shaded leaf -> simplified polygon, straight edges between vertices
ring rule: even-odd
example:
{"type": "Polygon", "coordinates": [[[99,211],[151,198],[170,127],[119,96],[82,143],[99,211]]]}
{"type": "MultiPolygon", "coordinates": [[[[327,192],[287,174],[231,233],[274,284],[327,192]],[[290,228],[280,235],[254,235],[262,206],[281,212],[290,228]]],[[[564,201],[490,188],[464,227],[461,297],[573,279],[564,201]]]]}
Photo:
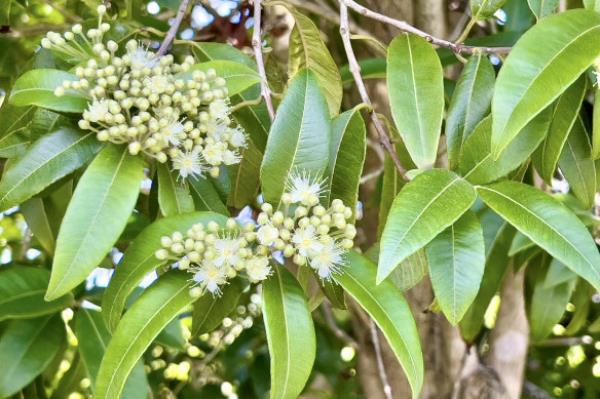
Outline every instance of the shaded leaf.
{"type": "Polygon", "coordinates": [[[544,17],[555,13],[558,7],[560,0],[527,0],[529,6],[534,14],[538,20],[544,17]]]}
{"type": "Polygon", "coordinates": [[[477,21],[481,21],[489,18],[493,16],[495,12],[505,4],[507,0],[470,0],[470,6],[472,18],[477,21]]]}
{"type": "Polygon", "coordinates": [[[194,303],[192,318],[192,336],[196,337],[202,334],[211,332],[221,325],[223,319],[233,312],[237,307],[240,297],[246,286],[240,278],[231,279],[230,283],[223,288],[221,296],[215,296],[210,293],[206,293],[194,303]]]}
{"type": "MultiPolygon", "coordinates": [[[[220,198],[219,194],[209,178],[200,178],[195,179],[189,179],[187,183],[191,193],[196,210],[206,211],[210,211],[227,215],[229,214],[227,208],[220,198]]],[[[258,182],[256,182],[255,188],[258,188],[258,182]]]]}
{"type": "Polygon", "coordinates": [[[205,72],[211,69],[214,69],[219,77],[225,79],[227,88],[228,96],[233,96],[260,82],[260,78],[257,72],[253,69],[241,63],[227,60],[213,60],[202,63],[193,65],[188,71],[180,75],[181,78],[186,79],[190,79],[194,70],[205,72]]]}
{"type": "Polygon", "coordinates": [[[172,216],[178,214],[194,212],[194,201],[190,193],[187,180],[182,179],[178,180],[178,172],[169,170],[168,164],[159,164],[157,167],[158,181],[158,200],[161,212],[165,216],[172,216]]]}

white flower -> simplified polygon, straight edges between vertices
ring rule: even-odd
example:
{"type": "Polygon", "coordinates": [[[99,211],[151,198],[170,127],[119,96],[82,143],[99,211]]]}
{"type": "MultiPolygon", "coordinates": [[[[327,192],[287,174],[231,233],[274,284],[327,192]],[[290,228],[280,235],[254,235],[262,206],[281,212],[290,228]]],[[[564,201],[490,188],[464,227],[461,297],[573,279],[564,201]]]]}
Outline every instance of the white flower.
{"type": "Polygon", "coordinates": [[[109,112],[109,104],[108,100],[104,99],[100,100],[95,99],[88,105],[88,109],[84,111],[83,115],[85,119],[91,122],[99,122],[104,120],[106,116],[109,112]]]}
{"type": "Polygon", "coordinates": [[[207,144],[205,148],[203,149],[202,153],[203,157],[208,164],[213,165],[219,165],[223,162],[223,158],[224,154],[222,143],[215,143],[213,144],[207,144]]]}
{"type": "Polygon", "coordinates": [[[301,203],[308,206],[315,205],[315,198],[318,203],[318,199],[323,189],[319,181],[311,179],[310,175],[304,173],[301,175],[293,176],[290,181],[290,186],[288,192],[293,203],[301,203]]]}
{"type": "Polygon", "coordinates": [[[343,259],[342,255],[346,252],[342,248],[341,249],[333,239],[330,239],[323,242],[320,250],[312,255],[309,259],[310,266],[318,272],[319,276],[323,279],[329,279],[331,275],[339,270],[339,267],[343,265],[343,259]]]}
{"type": "Polygon", "coordinates": [[[161,131],[162,137],[169,143],[177,147],[180,143],[180,139],[184,132],[184,125],[179,121],[175,121],[166,127],[161,131]]]}
{"type": "Polygon", "coordinates": [[[214,245],[216,256],[214,260],[214,264],[219,267],[222,267],[223,265],[236,267],[241,260],[240,255],[239,257],[240,244],[238,239],[226,238],[220,238],[215,241],[214,245]]]}
{"type": "Polygon", "coordinates": [[[234,152],[229,150],[225,150],[223,153],[223,163],[226,165],[232,165],[236,164],[240,162],[240,158],[239,155],[234,152]]]}
{"type": "Polygon", "coordinates": [[[230,109],[226,101],[221,99],[215,100],[210,103],[209,108],[210,115],[214,118],[218,120],[222,120],[228,118],[230,109]]]}
{"type": "Polygon", "coordinates": [[[174,169],[179,170],[179,174],[182,178],[186,178],[189,176],[196,177],[202,175],[203,169],[201,162],[201,157],[197,150],[193,149],[195,150],[189,151],[179,151],[176,157],[172,161],[174,169]]]}
{"type": "Polygon", "coordinates": [[[207,129],[207,136],[212,137],[216,142],[223,141],[224,134],[228,132],[229,128],[228,126],[220,121],[214,120],[209,120],[206,125],[207,129]]]}
{"type": "Polygon", "coordinates": [[[150,78],[144,79],[144,84],[150,89],[152,93],[160,94],[164,93],[167,89],[170,83],[169,78],[165,75],[157,75],[150,78]]]}
{"type": "Polygon", "coordinates": [[[128,51],[128,55],[130,59],[130,64],[132,69],[137,69],[152,68],[157,65],[158,60],[155,56],[155,54],[150,52],[143,48],[138,47],[132,51],[128,51]]]}
{"type": "Polygon", "coordinates": [[[273,226],[269,224],[262,226],[258,229],[257,234],[257,238],[260,244],[267,246],[272,245],[279,236],[279,230],[273,226]]]}
{"type": "Polygon", "coordinates": [[[198,283],[209,291],[214,294],[220,294],[220,290],[219,286],[226,283],[226,273],[224,268],[220,268],[213,263],[208,261],[204,261],[200,267],[194,272],[193,280],[198,283]]]}
{"type": "Polygon", "coordinates": [[[229,141],[232,146],[236,148],[245,147],[246,145],[246,136],[242,130],[237,128],[235,128],[230,130],[231,135],[229,141]]]}
{"type": "Polygon", "coordinates": [[[297,249],[299,254],[304,257],[311,256],[321,250],[323,245],[318,239],[316,235],[316,228],[312,225],[308,225],[307,227],[301,228],[296,229],[292,237],[292,241],[297,249]]]}
{"type": "Polygon", "coordinates": [[[246,273],[249,279],[253,283],[257,283],[266,279],[270,275],[272,271],[267,257],[253,257],[246,262],[246,273]]]}

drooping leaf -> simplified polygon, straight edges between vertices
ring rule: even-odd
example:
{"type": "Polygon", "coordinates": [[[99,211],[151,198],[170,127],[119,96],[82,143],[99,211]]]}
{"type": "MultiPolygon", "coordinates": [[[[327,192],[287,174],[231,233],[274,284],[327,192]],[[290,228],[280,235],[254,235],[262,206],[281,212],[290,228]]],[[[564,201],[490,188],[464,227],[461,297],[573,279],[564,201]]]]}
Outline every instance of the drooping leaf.
{"type": "Polygon", "coordinates": [[[517,232],[514,236],[508,252],[508,256],[513,256],[521,252],[529,249],[535,247],[535,243],[527,236],[519,232],[517,232]]]}
{"type": "Polygon", "coordinates": [[[143,176],[144,163],[141,158],[129,155],[128,150],[110,144],[102,150],[88,168],[79,181],[65,215],[57,238],[56,251],[53,261],[52,273],[46,296],[50,301],[66,293],[83,281],[92,270],[97,266],[110,250],[124,229],[138,197],[140,184],[143,176]]]}
{"type": "Polygon", "coordinates": [[[471,57],[465,66],[458,81],[450,102],[445,131],[449,163],[452,170],[457,167],[461,149],[463,143],[473,131],[475,127],[490,111],[493,88],[495,80],[495,72],[492,65],[486,55],[480,54],[471,57]]]}
{"type": "Polygon", "coordinates": [[[311,19],[291,7],[290,11],[295,20],[295,24],[292,30],[289,41],[289,50],[288,77],[293,78],[297,72],[305,68],[311,69],[324,92],[325,97],[327,101],[329,112],[331,117],[337,115],[339,111],[343,94],[341,77],[336,63],[330,53],[326,45],[321,38],[320,31],[311,19]]]}
{"type": "Polygon", "coordinates": [[[59,97],[54,94],[55,89],[65,81],[79,81],[78,77],[70,73],[64,71],[52,69],[33,69],[20,76],[14,83],[9,99],[9,103],[16,106],[21,106],[34,105],[52,110],[61,112],[80,113],[84,111],[90,99],[84,96],[82,92],[74,90],[65,90],[65,94],[59,97]]]}
{"type": "Polygon", "coordinates": [[[19,205],[19,209],[23,215],[27,224],[34,236],[46,252],[47,251],[51,256],[54,252],[54,249],[56,237],[51,225],[50,219],[47,212],[43,199],[39,198],[32,198],[19,205]]]}
{"type": "Polygon", "coordinates": [[[384,281],[380,284],[376,284],[376,266],[357,252],[351,251],[345,256],[346,264],[342,273],[335,275],[336,281],[340,283],[346,292],[353,297],[372,318],[382,331],[406,375],[413,393],[413,398],[417,398],[421,390],[423,382],[424,369],[419,337],[415,322],[408,304],[400,292],[388,281],[384,281]]]}
{"type": "Polygon", "coordinates": [[[329,159],[329,167],[331,179],[331,188],[330,199],[341,199],[345,205],[354,209],[358,198],[358,193],[361,175],[366,154],[366,128],[359,109],[355,109],[347,111],[334,118],[332,122],[332,135],[329,159]]]}
{"type": "Polygon", "coordinates": [[[560,169],[569,184],[570,190],[586,209],[591,208],[594,204],[596,189],[596,171],[591,152],[591,145],[588,134],[581,118],[578,118],[570,132],[566,143],[562,151],[559,162],[560,169]]]}
{"type": "Polygon", "coordinates": [[[600,40],[600,14],[578,8],[545,18],[524,34],[511,51],[499,73],[492,103],[493,124],[492,143],[492,153],[495,158],[506,148],[524,126],[539,113],[548,106],[578,78],[594,61],[600,53],[600,49],[592,44],[600,40]],[[542,41],[545,45],[539,46],[542,41]]]}
{"type": "Polygon", "coordinates": [[[396,37],[389,46],[387,72],[388,92],[393,118],[407,149],[416,165],[421,168],[427,168],[433,165],[436,158],[444,109],[443,82],[443,73],[440,61],[434,49],[426,40],[411,34],[403,33],[396,37]]]}
{"type": "Polygon", "coordinates": [[[381,239],[381,249],[379,261],[377,279],[378,283],[387,277],[403,260],[416,251],[423,247],[441,232],[453,223],[472,205],[476,198],[476,194],[474,188],[460,177],[449,171],[443,170],[431,170],[422,173],[404,187],[395,199],[392,205],[381,239]]]}
{"type": "Polygon", "coordinates": [[[32,122],[31,118],[35,111],[35,107],[21,108],[10,105],[8,101],[4,101],[0,110],[0,120],[4,121],[0,127],[0,157],[7,158],[15,157],[24,151],[31,142],[29,126],[32,122]]]}
{"type": "Polygon", "coordinates": [[[158,200],[161,212],[166,217],[178,214],[194,212],[194,201],[190,193],[187,180],[177,179],[178,175],[176,171],[171,171],[166,164],[159,164],[157,168],[158,180],[158,200]]]}
{"type": "Polygon", "coordinates": [[[242,158],[239,164],[235,169],[234,175],[232,178],[232,189],[228,201],[231,206],[239,209],[249,204],[253,204],[258,195],[258,191],[260,186],[260,167],[262,160],[262,153],[258,150],[253,142],[249,142],[247,147],[242,152],[242,158]]]}
{"type": "Polygon", "coordinates": [[[271,361],[271,382],[270,399],[290,399],[297,398],[303,390],[306,383],[311,373],[316,354],[316,340],[312,318],[302,289],[291,273],[281,266],[274,266],[274,274],[263,283],[263,315],[271,361]]]}
{"type": "Polygon", "coordinates": [[[544,288],[550,288],[572,280],[577,276],[571,270],[559,261],[553,258],[551,261],[544,279],[544,288]]]}
{"type": "Polygon", "coordinates": [[[189,294],[189,278],[185,272],[171,272],[162,276],[141,295],[128,311],[115,331],[107,347],[98,372],[95,387],[96,397],[100,399],[119,399],[129,375],[144,352],[164,327],[180,313],[192,303],[194,299],[189,294]]]}
{"type": "Polygon", "coordinates": [[[206,72],[211,69],[215,70],[218,76],[225,79],[228,95],[231,96],[238,94],[248,88],[260,82],[260,77],[255,70],[241,63],[232,61],[222,60],[213,60],[193,65],[188,71],[180,75],[181,78],[186,79],[190,79],[194,71],[199,71],[206,72]]]}
{"type": "Polygon", "coordinates": [[[28,384],[46,368],[58,353],[61,346],[65,340],[65,327],[59,315],[55,315],[32,319],[16,320],[10,322],[0,338],[0,362],[3,366],[0,375],[0,397],[10,397],[28,384]]]}
{"type": "Polygon", "coordinates": [[[600,288],[600,255],[592,238],[583,224],[568,208],[547,194],[527,185],[516,182],[506,181],[487,186],[481,186],[477,188],[480,196],[486,204],[511,224],[554,257],[566,265],[596,288],[600,288]]]}
{"type": "Polygon", "coordinates": [[[479,289],[485,266],[485,249],[482,228],[476,215],[472,212],[467,212],[453,224],[437,236],[427,247],[427,256],[431,281],[436,298],[442,310],[450,322],[455,325],[459,322],[475,298],[479,289]]]}
{"type": "MultiPolygon", "coordinates": [[[[77,311],[74,320],[74,331],[75,335],[78,339],[78,350],[82,362],[91,381],[91,389],[94,391],[100,365],[105,352],[111,338],[111,335],[106,326],[99,311],[82,308],[77,311]]],[[[138,362],[135,366],[124,387],[122,396],[119,398],[130,399],[139,398],[142,393],[148,391],[148,385],[142,361],[138,362]]]]}
{"type": "MultiPolygon", "coordinates": [[[[229,213],[225,205],[220,198],[218,193],[215,187],[209,179],[200,177],[196,179],[189,179],[188,183],[191,194],[196,210],[217,212],[226,215],[230,214],[229,213]]],[[[258,187],[258,182],[256,182],[256,187],[258,187]]]]}
{"type": "Polygon", "coordinates": [[[211,332],[215,329],[222,323],[223,319],[233,312],[237,306],[241,295],[246,286],[241,279],[232,279],[229,284],[224,287],[221,296],[215,296],[210,293],[206,293],[194,303],[192,318],[192,336],[195,337],[205,333],[211,332]]]}
{"type": "Polygon", "coordinates": [[[533,164],[540,175],[546,182],[550,184],[559,161],[560,155],[566,142],[570,132],[577,119],[586,90],[586,82],[584,76],[573,83],[559,98],[553,108],[551,122],[547,137],[534,154],[533,159],[533,164]]]}
{"type": "Polygon", "coordinates": [[[460,171],[468,181],[474,184],[483,184],[497,180],[516,169],[529,158],[545,137],[550,125],[551,108],[541,113],[527,125],[521,131],[505,150],[501,152],[498,158],[494,159],[490,146],[490,142],[492,131],[492,122],[491,117],[486,117],[477,127],[464,144],[460,162],[460,171]]]}
{"type": "Polygon", "coordinates": [[[325,172],[328,164],[331,130],[331,126],[324,97],[314,74],[308,70],[304,70],[297,73],[278,109],[277,115],[270,132],[261,167],[261,182],[265,200],[275,206],[279,201],[290,175],[298,172],[310,174],[314,176],[325,172]]]}
{"type": "Polygon", "coordinates": [[[130,244],[116,270],[103,296],[102,310],[105,321],[109,330],[114,331],[120,319],[128,297],[143,279],[148,274],[164,263],[155,257],[155,252],[161,248],[161,237],[169,235],[176,231],[184,233],[196,223],[207,223],[212,220],[224,226],[226,216],[210,212],[195,212],[190,214],[176,215],[168,218],[160,219],[149,226],[130,244]]]}
{"type": "Polygon", "coordinates": [[[470,4],[471,14],[472,18],[477,21],[481,21],[489,18],[493,16],[496,11],[503,6],[506,0],[470,0],[470,4]]]}
{"type": "Polygon", "coordinates": [[[23,266],[14,266],[0,272],[0,321],[7,319],[18,318],[29,318],[41,316],[57,312],[69,306],[73,303],[73,296],[69,293],[53,301],[48,302],[44,300],[44,295],[50,276],[50,272],[46,269],[23,266]]]}
{"type": "Polygon", "coordinates": [[[555,13],[558,7],[560,0],[527,0],[529,6],[534,14],[538,20],[544,17],[555,13]]]}
{"type": "Polygon", "coordinates": [[[0,182],[0,209],[4,210],[23,202],[42,191],[46,187],[80,167],[92,159],[102,146],[93,133],[82,134],[78,131],[68,128],[63,128],[51,134],[44,136],[33,144],[23,156],[7,170],[0,182]]]}

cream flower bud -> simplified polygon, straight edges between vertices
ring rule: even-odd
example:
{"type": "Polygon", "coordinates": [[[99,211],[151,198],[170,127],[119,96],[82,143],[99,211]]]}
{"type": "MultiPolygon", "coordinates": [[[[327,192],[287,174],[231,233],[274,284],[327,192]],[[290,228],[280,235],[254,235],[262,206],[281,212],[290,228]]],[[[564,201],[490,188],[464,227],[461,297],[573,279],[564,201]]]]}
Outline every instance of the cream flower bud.
{"type": "Polygon", "coordinates": [[[166,248],[170,247],[172,244],[173,243],[170,237],[166,236],[162,236],[164,237],[161,237],[161,246],[165,247],[166,248]]]}
{"type": "Polygon", "coordinates": [[[306,264],[306,258],[297,254],[295,256],[294,254],[293,261],[294,263],[300,266],[302,266],[306,264]]]}
{"type": "Polygon", "coordinates": [[[284,219],[283,225],[286,229],[291,230],[295,227],[294,226],[295,223],[293,219],[288,217],[284,219]]]}
{"type": "Polygon", "coordinates": [[[341,242],[341,247],[344,249],[348,250],[353,248],[354,244],[352,240],[350,239],[343,239],[341,242]]]}
{"type": "Polygon", "coordinates": [[[307,208],[302,206],[298,206],[295,211],[295,217],[297,218],[301,218],[307,215],[308,213],[308,212],[307,208]]]}
{"type": "Polygon", "coordinates": [[[284,216],[282,212],[280,211],[278,211],[274,213],[272,217],[272,222],[276,225],[280,225],[282,224],[284,220],[284,216]]]}
{"type": "Polygon", "coordinates": [[[167,250],[163,248],[164,249],[160,249],[155,252],[155,257],[159,260],[166,260],[168,257],[168,252],[167,250]]]}
{"type": "Polygon", "coordinates": [[[210,221],[207,225],[207,230],[214,233],[219,231],[220,227],[219,224],[213,221],[210,221]]]}
{"type": "Polygon", "coordinates": [[[68,31],[64,33],[64,38],[69,41],[74,39],[74,33],[69,31],[68,31]]]}
{"type": "Polygon", "coordinates": [[[184,251],[184,246],[180,243],[174,243],[171,247],[171,251],[176,254],[182,254],[184,251]]]}
{"type": "Polygon", "coordinates": [[[100,141],[108,141],[110,137],[109,133],[105,130],[101,131],[97,134],[97,139],[100,141]]]}
{"type": "Polygon", "coordinates": [[[355,226],[352,224],[347,224],[344,231],[344,236],[349,239],[353,239],[355,237],[357,232],[355,226]]]}
{"type": "Polygon", "coordinates": [[[220,173],[220,171],[219,167],[211,167],[209,171],[210,176],[214,178],[218,178],[220,173]]]}
{"type": "Polygon", "coordinates": [[[129,143],[128,148],[130,154],[132,155],[136,155],[140,152],[141,148],[141,144],[137,141],[136,141],[129,143]]]}
{"type": "Polygon", "coordinates": [[[106,46],[109,51],[114,52],[118,50],[118,45],[115,41],[111,40],[109,40],[106,46]]]}
{"type": "Polygon", "coordinates": [[[324,235],[328,234],[330,229],[328,225],[322,224],[318,226],[316,230],[319,235],[324,235]]]}
{"type": "Polygon", "coordinates": [[[288,257],[288,258],[294,255],[295,254],[295,250],[294,248],[291,244],[287,244],[284,249],[283,252],[284,257],[288,257]]]}
{"type": "Polygon", "coordinates": [[[178,263],[178,268],[181,270],[186,270],[189,268],[190,264],[190,260],[186,258],[181,258],[178,263]]]}
{"type": "Polygon", "coordinates": [[[175,231],[172,235],[171,237],[174,242],[179,242],[183,241],[183,236],[181,232],[177,231],[175,231]]]}
{"type": "Polygon", "coordinates": [[[97,12],[100,16],[105,14],[107,10],[105,5],[99,5],[97,8],[97,12]]]}
{"type": "Polygon", "coordinates": [[[192,298],[198,298],[202,296],[203,295],[203,291],[201,287],[200,287],[197,286],[190,289],[189,293],[192,298]]]}
{"type": "Polygon", "coordinates": [[[334,199],[331,204],[331,208],[336,212],[340,212],[343,213],[345,209],[345,207],[341,199],[334,199]]]}
{"type": "Polygon", "coordinates": [[[71,31],[76,34],[81,34],[82,32],[82,25],[78,24],[74,24],[71,30],[71,31]]]}
{"type": "Polygon", "coordinates": [[[54,95],[58,97],[60,97],[64,95],[65,94],[65,90],[63,86],[58,86],[54,91],[54,95]]]}

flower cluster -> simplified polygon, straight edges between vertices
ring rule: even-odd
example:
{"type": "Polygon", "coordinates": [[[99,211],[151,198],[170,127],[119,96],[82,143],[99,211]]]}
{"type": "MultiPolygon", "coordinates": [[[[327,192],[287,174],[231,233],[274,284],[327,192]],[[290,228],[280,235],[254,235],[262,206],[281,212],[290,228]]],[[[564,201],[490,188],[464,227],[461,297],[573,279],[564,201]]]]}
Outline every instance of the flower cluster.
{"type": "Polygon", "coordinates": [[[353,239],[356,234],[356,227],[350,222],[353,212],[338,199],[333,200],[329,208],[320,205],[319,201],[322,191],[322,183],[304,174],[292,179],[281,199],[281,203],[276,211],[270,203],[263,203],[256,220],[242,226],[233,218],[228,219],[224,227],[213,221],[206,224],[196,223],[184,234],[177,231],[161,239],[162,248],[154,255],[159,259],[173,262],[179,269],[190,270],[197,285],[192,289],[192,295],[202,295],[205,289],[214,294],[220,294],[220,287],[230,279],[243,272],[250,282],[257,283],[266,279],[272,272],[272,259],[282,264],[287,258],[299,266],[309,266],[323,279],[330,279],[333,273],[338,273],[343,265],[345,251],[353,247],[353,239]]]}
{"type": "Polygon", "coordinates": [[[104,34],[110,30],[110,25],[102,22],[102,16],[106,11],[105,6],[98,6],[98,26],[84,33],[81,25],[74,25],[72,30],[63,34],[49,32],[41,45],[66,57],[88,60],[74,70],[78,80],[67,80],[55,89],[55,95],[60,96],[70,92],[82,93],[89,98],[89,104],[79,123],[80,128],[95,132],[98,140],[127,145],[132,156],[142,153],[163,163],[169,159],[182,178],[201,176],[207,169],[213,177],[218,177],[220,165],[229,165],[239,163],[241,149],[246,146],[246,135],[240,127],[234,125],[230,117],[229,99],[225,81],[213,68],[205,71],[194,68],[194,59],[190,55],[180,64],[176,63],[172,55],[159,56],[134,40],[127,41],[124,50],[113,40],[104,41],[104,34]]]}

